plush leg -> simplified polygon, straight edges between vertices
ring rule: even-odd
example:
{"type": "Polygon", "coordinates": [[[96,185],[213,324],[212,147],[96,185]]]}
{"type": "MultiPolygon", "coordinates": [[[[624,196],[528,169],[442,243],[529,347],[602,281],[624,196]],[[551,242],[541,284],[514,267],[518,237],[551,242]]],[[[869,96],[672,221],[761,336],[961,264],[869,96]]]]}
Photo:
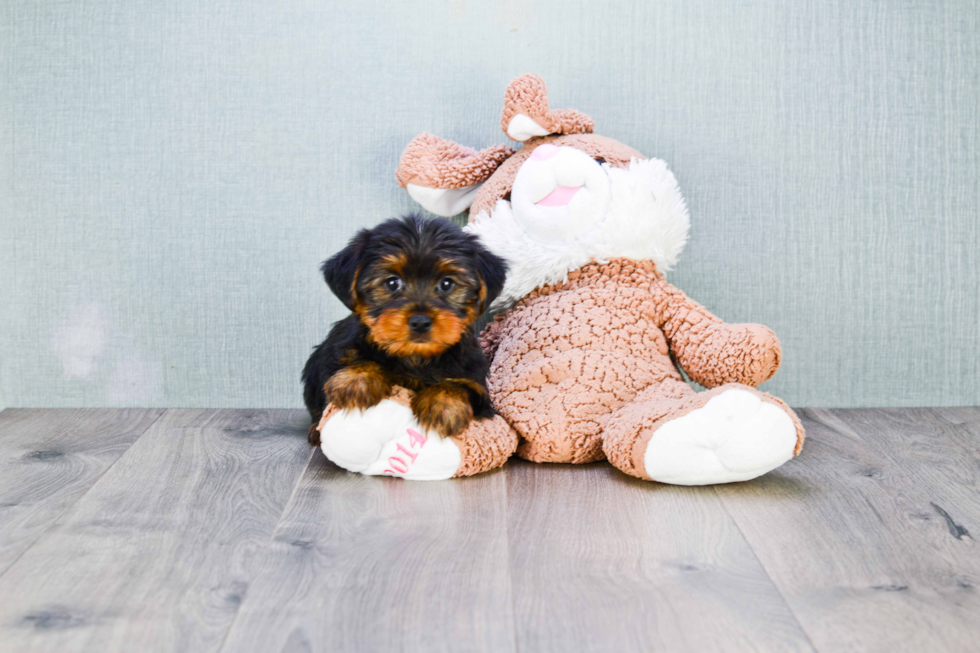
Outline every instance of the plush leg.
{"type": "Polygon", "coordinates": [[[779,399],[742,384],[728,384],[706,392],[694,393],[682,398],[665,398],[655,386],[615,412],[606,425],[603,448],[609,461],[623,472],[644,479],[679,485],[705,485],[749,480],[771,471],[799,453],[805,436],[802,426],[794,412],[779,399]]]}
{"type": "MultiPolygon", "coordinates": [[[[603,459],[602,435],[606,420],[618,408],[635,396],[634,388],[642,383],[644,387],[659,379],[652,373],[637,371],[634,363],[629,369],[622,361],[611,361],[607,353],[573,349],[537,357],[491,375],[489,381],[490,392],[496,409],[514,428],[522,439],[516,454],[520,457],[534,462],[573,463],[588,463],[603,459]]],[[[665,367],[670,363],[664,355],[665,367]]]]}
{"type": "Polygon", "coordinates": [[[649,360],[627,357],[618,359],[605,352],[589,352],[573,349],[532,360],[490,379],[490,392],[496,409],[518,433],[521,439],[516,455],[533,462],[588,463],[604,459],[603,440],[607,421],[621,406],[634,402],[639,388],[657,387],[662,397],[677,397],[694,393],[689,385],[682,381],[666,355],[649,360]]]}
{"type": "Polygon", "coordinates": [[[507,403],[498,407],[499,411],[517,431],[522,436],[517,451],[518,456],[529,461],[543,463],[586,463],[602,460],[601,420],[611,412],[608,407],[602,405],[602,397],[586,391],[577,382],[569,381],[563,383],[549,384],[510,396],[507,403]]]}
{"type": "Polygon", "coordinates": [[[347,470],[368,475],[387,475],[413,480],[438,480],[476,474],[502,465],[513,453],[517,446],[517,436],[502,418],[497,416],[487,420],[473,420],[459,436],[444,438],[421,427],[410,409],[411,393],[403,388],[395,388],[390,396],[367,410],[342,411],[328,405],[318,425],[321,448],[328,459],[347,470]]]}

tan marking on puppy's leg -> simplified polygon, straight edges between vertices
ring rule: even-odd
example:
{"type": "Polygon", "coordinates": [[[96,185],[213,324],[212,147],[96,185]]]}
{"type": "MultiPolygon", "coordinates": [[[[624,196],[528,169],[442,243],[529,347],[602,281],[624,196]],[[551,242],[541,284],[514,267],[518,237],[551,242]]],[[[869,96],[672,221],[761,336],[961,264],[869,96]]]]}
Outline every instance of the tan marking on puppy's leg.
{"type": "Polygon", "coordinates": [[[486,387],[478,382],[468,378],[451,378],[444,381],[447,383],[454,383],[466,387],[478,395],[484,397],[488,396],[488,391],[486,387]]]}
{"type": "Polygon", "coordinates": [[[365,409],[375,405],[387,396],[391,389],[391,383],[386,372],[377,363],[369,362],[362,362],[353,364],[338,371],[326,382],[324,389],[328,402],[342,409],[365,409]]]}
{"type": "Polygon", "coordinates": [[[411,403],[412,411],[423,428],[435,430],[444,437],[456,435],[462,432],[468,425],[473,418],[473,410],[466,389],[453,383],[440,383],[424,390],[413,397],[411,403]]]}

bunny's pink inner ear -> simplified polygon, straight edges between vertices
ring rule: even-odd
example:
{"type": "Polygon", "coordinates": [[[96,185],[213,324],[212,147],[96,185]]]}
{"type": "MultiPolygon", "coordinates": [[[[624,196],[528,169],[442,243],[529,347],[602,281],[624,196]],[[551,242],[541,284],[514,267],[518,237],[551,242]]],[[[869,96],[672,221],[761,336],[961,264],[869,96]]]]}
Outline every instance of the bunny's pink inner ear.
{"type": "Polygon", "coordinates": [[[571,109],[551,110],[548,103],[547,89],[542,78],[533,74],[525,74],[515,79],[509,84],[505,94],[505,103],[501,118],[501,127],[511,139],[523,142],[535,137],[558,134],[592,133],[594,124],[591,118],[580,112],[571,109]]]}
{"type": "Polygon", "coordinates": [[[480,184],[492,174],[500,164],[513,154],[514,150],[502,145],[492,146],[479,151],[424,132],[412,140],[402,155],[396,174],[399,185],[405,188],[414,199],[431,212],[446,217],[458,214],[469,207],[472,203],[480,184]]]}

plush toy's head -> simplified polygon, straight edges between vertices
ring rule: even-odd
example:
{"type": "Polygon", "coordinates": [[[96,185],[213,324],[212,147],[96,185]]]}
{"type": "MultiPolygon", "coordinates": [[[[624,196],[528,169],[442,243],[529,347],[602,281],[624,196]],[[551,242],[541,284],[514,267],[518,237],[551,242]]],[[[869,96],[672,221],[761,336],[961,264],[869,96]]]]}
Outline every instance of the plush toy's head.
{"type": "Polygon", "coordinates": [[[508,261],[510,271],[504,290],[494,308],[506,307],[543,284],[563,281],[569,272],[588,263],[618,257],[652,260],[662,271],[671,269],[686,243],[689,221],[686,207],[674,177],[662,160],[644,158],[639,152],[610,138],[593,134],[593,120],[575,110],[550,110],[544,81],[533,74],[516,78],[507,88],[501,126],[511,139],[525,143],[517,153],[502,145],[477,151],[425,133],[417,137],[407,147],[396,173],[399,182],[417,202],[436,215],[449,216],[470,209],[468,230],[479,235],[487,248],[508,261]]]}

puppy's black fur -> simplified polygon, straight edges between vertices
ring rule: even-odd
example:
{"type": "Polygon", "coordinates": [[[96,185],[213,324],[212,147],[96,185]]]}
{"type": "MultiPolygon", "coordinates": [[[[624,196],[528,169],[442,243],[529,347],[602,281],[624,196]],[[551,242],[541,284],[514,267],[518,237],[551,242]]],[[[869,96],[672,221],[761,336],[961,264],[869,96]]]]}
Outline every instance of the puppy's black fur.
{"type": "Polygon", "coordinates": [[[359,232],[343,250],[322,265],[323,276],[332,291],[353,313],[334,324],[325,341],[315,348],[303,371],[304,399],[314,425],[310,429],[311,444],[320,441],[315,428],[328,402],[342,408],[367,408],[380,402],[394,384],[414,390],[412,409],[421,425],[447,435],[459,434],[471,418],[486,418],[494,415],[485,384],[488,367],[472,324],[500,293],[505,281],[506,263],[480,245],[477,238],[445,219],[427,219],[410,214],[359,232]]]}

